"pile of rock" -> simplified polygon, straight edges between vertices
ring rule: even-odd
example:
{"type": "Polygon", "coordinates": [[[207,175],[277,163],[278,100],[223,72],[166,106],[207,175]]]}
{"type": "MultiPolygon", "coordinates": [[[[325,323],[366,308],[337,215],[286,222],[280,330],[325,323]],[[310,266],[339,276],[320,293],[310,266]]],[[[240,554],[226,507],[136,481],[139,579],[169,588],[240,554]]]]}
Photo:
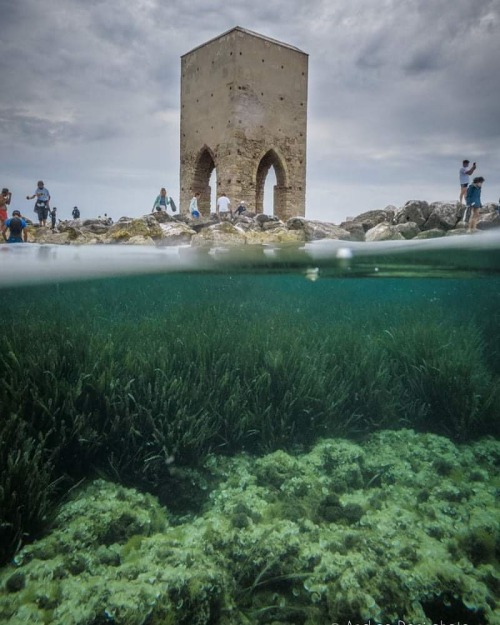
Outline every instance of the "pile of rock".
{"type": "MultiPolygon", "coordinates": [[[[465,234],[467,225],[462,220],[465,207],[457,203],[434,202],[430,204],[424,201],[412,200],[399,208],[392,206],[363,213],[354,218],[339,225],[296,217],[291,218],[284,222],[275,217],[263,214],[239,216],[231,221],[220,221],[213,215],[209,218],[193,219],[188,215],[177,215],[173,217],[163,212],[147,215],[137,218],[123,217],[114,224],[101,219],[61,221],[55,231],[35,226],[29,228],[29,241],[50,244],[119,244],[159,246],[176,245],[202,246],[207,245],[239,246],[249,244],[297,243],[323,239],[333,239],[351,241],[370,241],[420,239],[465,234]]],[[[478,228],[482,230],[500,226],[500,217],[494,204],[487,204],[482,208],[478,228]]]]}

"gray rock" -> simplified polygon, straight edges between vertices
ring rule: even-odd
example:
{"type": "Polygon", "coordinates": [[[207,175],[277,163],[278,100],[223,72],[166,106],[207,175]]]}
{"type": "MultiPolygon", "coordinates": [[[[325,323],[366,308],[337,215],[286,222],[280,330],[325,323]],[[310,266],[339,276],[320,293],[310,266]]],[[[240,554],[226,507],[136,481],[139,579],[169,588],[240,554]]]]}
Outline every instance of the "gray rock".
{"type": "Polygon", "coordinates": [[[196,231],[188,226],[187,224],[179,223],[172,221],[169,223],[164,223],[160,224],[162,232],[161,238],[158,241],[158,245],[162,246],[177,245],[183,245],[190,244],[192,237],[196,235],[196,231]]]}
{"type": "Polygon", "coordinates": [[[463,214],[463,210],[462,205],[457,202],[455,203],[434,202],[429,206],[430,212],[429,216],[422,228],[424,230],[438,229],[445,230],[453,229],[461,218],[463,214]]]}
{"type": "Polygon", "coordinates": [[[352,241],[365,241],[365,231],[362,224],[354,221],[347,221],[341,223],[339,227],[344,230],[350,233],[352,241]]]}
{"type": "Polygon", "coordinates": [[[379,224],[385,222],[390,223],[394,218],[394,212],[391,208],[390,210],[374,210],[363,213],[354,218],[352,221],[356,223],[361,224],[365,232],[367,232],[379,224]]]}
{"type": "Polygon", "coordinates": [[[364,239],[368,242],[391,240],[404,240],[403,236],[397,229],[397,227],[387,223],[379,223],[379,224],[367,231],[364,239]]]}
{"type": "Polygon", "coordinates": [[[500,227],[500,216],[494,208],[493,211],[486,214],[480,214],[480,218],[476,227],[481,230],[486,230],[500,227]]]}
{"type": "Polygon", "coordinates": [[[418,235],[420,232],[418,225],[414,222],[406,222],[404,223],[400,223],[395,226],[396,230],[402,234],[405,239],[411,239],[418,235]]]}
{"type": "Polygon", "coordinates": [[[277,219],[276,221],[267,221],[262,224],[262,229],[265,231],[274,230],[272,229],[280,228],[284,227],[284,223],[277,219]]]}
{"type": "Polygon", "coordinates": [[[280,221],[276,217],[264,214],[259,214],[255,217],[255,221],[261,225],[267,222],[272,221],[280,221]]]}
{"type": "Polygon", "coordinates": [[[398,224],[410,222],[416,223],[419,228],[422,227],[427,220],[430,214],[429,204],[426,201],[412,200],[405,203],[397,212],[395,216],[395,219],[398,224]]]}
{"type": "Polygon", "coordinates": [[[435,228],[435,229],[426,230],[421,232],[415,237],[413,238],[418,239],[427,239],[443,237],[447,234],[444,230],[435,228]]]}
{"type": "Polygon", "coordinates": [[[191,244],[194,246],[201,246],[217,244],[221,244],[227,246],[238,246],[246,244],[246,239],[244,231],[235,227],[235,226],[228,222],[222,222],[219,224],[215,224],[206,228],[205,228],[191,238],[191,244]]]}
{"type": "Polygon", "coordinates": [[[298,231],[302,230],[305,234],[305,240],[309,241],[325,239],[330,239],[351,240],[351,233],[340,227],[330,223],[310,220],[300,217],[289,218],[286,224],[287,228],[292,231],[298,231]]]}

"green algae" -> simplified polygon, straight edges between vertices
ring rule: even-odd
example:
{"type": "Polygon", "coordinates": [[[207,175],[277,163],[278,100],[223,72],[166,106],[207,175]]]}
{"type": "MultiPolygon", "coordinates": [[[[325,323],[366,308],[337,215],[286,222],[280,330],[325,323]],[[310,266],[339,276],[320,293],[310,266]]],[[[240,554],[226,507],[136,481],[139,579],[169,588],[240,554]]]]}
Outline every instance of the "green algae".
{"type": "Polygon", "coordinates": [[[0,618],[11,625],[29,617],[33,623],[51,622],[57,625],[90,625],[106,615],[123,625],[185,623],[232,625],[299,622],[310,625],[347,620],[389,622],[402,618],[408,622],[431,623],[437,614],[461,614],[467,621],[497,624],[500,613],[500,571],[497,560],[500,527],[494,479],[498,477],[499,442],[489,439],[458,446],[443,437],[404,430],[375,433],[363,443],[331,438],[321,441],[308,452],[292,456],[279,451],[256,459],[248,454],[233,457],[209,456],[204,467],[214,480],[203,511],[190,520],[169,524],[170,515],[150,496],[99,479],[76,492],[72,500],[62,505],[50,535],[19,552],[17,567],[9,566],[0,571],[0,618]],[[108,547],[103,541],[104,509],[111,518],[121,518],[126,511],[142,531],[131,536],[117,534],[118,542],[108,547]],[[320,511],[325,505],[348,509],[353,505],[364,512],[355,518],[326,518],[320,511]],[[60,576],[69,549],[87,563],[84,571],[60,576]],[[25,588],[9,593],[4,585],[14,571],[24,574],[25,588]],[[444,463],[461,467],[464,479],[460,483],[452,470],[442,475],[444,463]],[[58,546],[52,559],[41,559],[47,541],[58,546]],[[342,476],[349,488],[335,495],[337,479],[342,476]],[[163,529],[151,531],[151,521],[163,516],[163,529]],[[103,558],[103,549],[116,551],[120,559],[103,558]],[[246,515],[247,523],[234,525],[234,515],[246,515]],[[463,489],[465,497],[443,496],[463,489]],[[479,470],[487,479],[470,481],[479,470]],[[424,501],[416,497],[424,487],[428,494],[424,501]],[[291,506],[279,506],[287,498],[291,506]],[[377,483],[371,476],[381,475],[377,483]]]}

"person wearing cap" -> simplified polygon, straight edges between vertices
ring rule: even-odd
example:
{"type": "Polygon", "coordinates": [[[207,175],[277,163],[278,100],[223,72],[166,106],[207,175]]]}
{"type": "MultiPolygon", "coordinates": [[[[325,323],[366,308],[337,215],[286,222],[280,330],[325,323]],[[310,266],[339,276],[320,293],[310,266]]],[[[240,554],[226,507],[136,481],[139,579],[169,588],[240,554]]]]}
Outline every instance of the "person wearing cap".
{"type": "Polygon", "coordinates": [[[246,206],[244,201],[240,201],[238,206],[236,210],[235,209],[235,214],[238,216],[240,216],[247,211],[246,206]]]}
{"type": "Polygon", "coordinates": [[[13,210],[11,218],[6,220],[2,227],[2,233],[4,238],[7,243],[18,243],[27,242],[27,230],[26,232],[27,225],[26,221],[23,219],[19,210],[13,210]],[[9,229],[9,238],[6,233],[9,229]]]}
{"type": "Polygon", "coordinates": [[[470,160],[463,160],[462,166],[459,171],[460,190],[459,203],[463,203],[463,201],[466,195],[469,184],[470,179],[470,175],[475,171],[476,167],[475,161],[469,169],[470,160]]]}
{"type": "Polygon", "coordinates": [[[77,206],[74,206],[73,210],[72,211],[72,215],[73,219],[79,219],[80,217],[80,212],[77,206]]]}
{"type": "Polygon", "coordinates": [[[46,226],[46,222],[50,209],[49,205],[50,199],[50,194],[47,188],[44,187],[44,182],[40,179],[37,184],[37,188],[35,192],[32,196],[25,196],[28,200],[36,198],[37,199],[34,210],[38,215],[39,222],[41,226],[46,226]]]}

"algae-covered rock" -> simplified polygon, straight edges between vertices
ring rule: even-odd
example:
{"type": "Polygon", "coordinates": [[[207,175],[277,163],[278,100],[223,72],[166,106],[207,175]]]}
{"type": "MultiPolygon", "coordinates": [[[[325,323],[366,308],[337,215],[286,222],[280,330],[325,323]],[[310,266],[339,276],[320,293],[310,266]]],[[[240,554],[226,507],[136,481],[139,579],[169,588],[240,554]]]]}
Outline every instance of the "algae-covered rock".
{"type": "Polygon", "coordinates": [[[127,221],[120,220],[115,224],[110,227],[106,235],[106,239],[115,243],[125,242],[136,236],[149,237],[153,239],[161,238],[162,232],[160,225],[153,215],[146,215],[144,217],[127,221]]]}
{"type": "Polygon", "coordinates": [[[246,242],[245,232],[237,228],[229,222],[223,222],[207,227],[192,237],[191,242],[193,246],[204,246],[208,245],[221,244],[225,246],[235,246],[244,245],[246,242]]]}
{"type": "Polygon", "coordinates": [[[438,228],[432,228],[434,229],[425,230],[421,232],[416,236],[413,238],[418,239],[428,239],[444,237],[447,233],[445,231],[438,228]]]}
{"type": "Polygon", "coordinates": [[[400,430],[379,432],[360,443],[338,439],[323,440],[306,453],[292,454],[280,450],[256,459],[246,454],[233,457],[209,456],[204,467],[214,483],[206,504],[197,516],[173,518],[153,497],[99,480],[86,486],[57,512],[53,529],[46,537],[22,549],[14,563],[0,571],[0,621],[9,625],[25,622],[82,625],[111,622],[127,625],[190,623],[197,625],[252,625],[296,623],[318,625],[334,622],[433,623],[441,610],[450,622],[497,624],[500,606],[499,529],[497,490],[500,477],[500,441],[489,439],[458,447],[445,437],[400,430]]]}

